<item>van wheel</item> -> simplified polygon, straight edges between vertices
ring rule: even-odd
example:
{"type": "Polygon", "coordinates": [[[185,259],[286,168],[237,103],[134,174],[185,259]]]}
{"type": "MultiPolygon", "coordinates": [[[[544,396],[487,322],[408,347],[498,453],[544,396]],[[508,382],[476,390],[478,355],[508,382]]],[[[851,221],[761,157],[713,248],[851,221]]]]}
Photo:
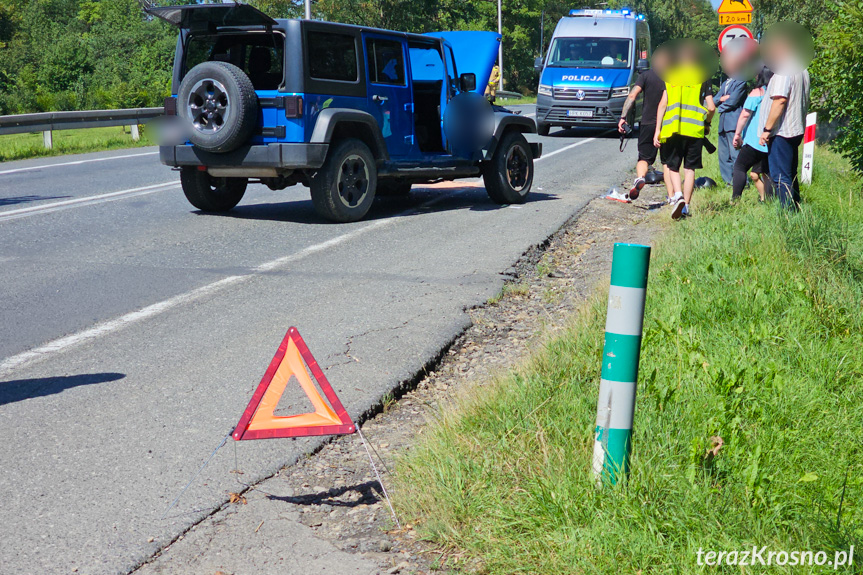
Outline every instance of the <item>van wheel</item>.
{"type": "Polygon", "coordinates": [[[492,201],[498,204],[517,204],[524,203],[530,190],[534,173],[534,162],[530,146],[521,133],[510,131],[505,134],[499,144],[491,160],[483,166],[483,178],[487,192],[492,201]]]}
{"type": "Polygon", "coordinates": [[[374,157],[369,148],[359,139],[348,139],[335,146],[330,148],[323,166],[312,176],[310,184],[312,201],[318,214],[329,220],[337,222],[351,222],[360,220],[367,214],[374,200],[377,186],[377,175],[374,157]]]}
{"type": "Polygon", "coordinates": [[[248,178],[217,178],[195,168],[183,168],[181,172],[181,185],[187,200],[196,208],[205,212],[225,212],[235,207],[242,199],[246,190],[248,182],[248,178]]]}
{"type": "Polygon", "coordinates": [[[537,131],[538,135],[543,136],[548,136],[550,131],[551,125],[547,123],[541,122],[537,122],[537,131]]]}

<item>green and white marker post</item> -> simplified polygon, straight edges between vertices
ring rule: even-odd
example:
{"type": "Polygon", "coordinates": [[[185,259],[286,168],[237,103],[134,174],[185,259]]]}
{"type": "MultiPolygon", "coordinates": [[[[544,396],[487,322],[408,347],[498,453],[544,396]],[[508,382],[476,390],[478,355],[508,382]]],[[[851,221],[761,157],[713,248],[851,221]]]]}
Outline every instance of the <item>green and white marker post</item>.
{"type": "Polygon", "coordinates": [[[636,388],[650,255],[651,247],[643,245],[616,243],[614,247],[602,363],[593,457],[593,472],[599,484],[615,484],[621,476],[628,474],[631,448],[631,436],[636,394],[636,388]]]}

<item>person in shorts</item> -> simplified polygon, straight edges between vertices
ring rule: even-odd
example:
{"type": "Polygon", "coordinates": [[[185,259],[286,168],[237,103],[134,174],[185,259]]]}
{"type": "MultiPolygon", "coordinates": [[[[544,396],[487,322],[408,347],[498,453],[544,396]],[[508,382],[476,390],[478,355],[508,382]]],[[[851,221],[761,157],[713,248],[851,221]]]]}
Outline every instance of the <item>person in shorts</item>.
{"type": "Polygon", "coordinates": [[[672,200],[672,218],[676,220],[689,214],[689,206],[694,188],[695,170],[702,168],[702,151],[705,137],[709,132],[709,127],[716,109],[709,81],[703,81],[705,75],[699,66],[699,51],[701,47],[695,41],[686,41],[680,45],[678,60],[673,69],[669,69],[665,77],[665,88],[657,113],[658,122],[654,135],[654,146],[661,150],[674,193],[672,200]],[[680,173],[682,166],[684,173],[682,178],[680,173]]]}
{"type": "MultiPolygon", "coordinates": [[[[665,68],[667,61],[667,53],[659,49],[654,55],[649,69],[639,75],[624,104],[618,124],[618,130],[621,134],[625,133],[624,124],[632,109],[639,94],[643,93],[642,115],[639,123],[638,144],[638,155],[636,167],[636,177],[629,195],[631,199],[636,199],[640,191],[645,186],[645,177],[649,168],[657,159],[657,150],[653,144],[653,138],[656,127],[657,109],[666,85],[659,75],[665,68]]],[[[669,198],[671,197],[671,188],[666,178],[666,186],[669,198]]],[[[663,167],[663,174],[667,171],[663,167]]]]}

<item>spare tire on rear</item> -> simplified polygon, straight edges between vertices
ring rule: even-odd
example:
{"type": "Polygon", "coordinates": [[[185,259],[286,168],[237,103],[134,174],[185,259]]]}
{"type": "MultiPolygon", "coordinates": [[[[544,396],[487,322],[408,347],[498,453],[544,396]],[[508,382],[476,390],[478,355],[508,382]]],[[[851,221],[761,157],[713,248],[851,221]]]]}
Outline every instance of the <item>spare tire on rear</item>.
{"type": "Polygon", "coordinates": [[[212,61],[198,64],[189,71],[181,83],[178,93],[178,114],[186,125],[189,140],[198,147],[206,151],[222,153],[234,150],[247,142],[257,123],[258,103],[254,88],[248,76],[239,67],[223,62],[212,61]]]}

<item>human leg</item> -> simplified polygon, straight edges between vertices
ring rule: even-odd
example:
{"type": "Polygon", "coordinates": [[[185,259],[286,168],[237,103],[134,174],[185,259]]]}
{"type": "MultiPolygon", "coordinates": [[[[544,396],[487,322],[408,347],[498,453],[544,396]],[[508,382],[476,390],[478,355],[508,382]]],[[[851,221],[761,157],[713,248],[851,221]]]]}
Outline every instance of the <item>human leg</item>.
{"type": "Polygon", "coordinates": [[[780,136],[776,136],[768,141],[768,159],[770,174],[776,194],[782,207],[794,208],[793,191],[793,167],[794,149],[789,139],[780,136]]]}
{"type": "Polygon", "coordinates": [[[733,138],[733,133],[727,132],[720,132],[718,135],[718,157],[721,175],[726,184],[732,184],[733,180],[733,173],[735,158],[734,149],[732,144],[733,138]]]}

